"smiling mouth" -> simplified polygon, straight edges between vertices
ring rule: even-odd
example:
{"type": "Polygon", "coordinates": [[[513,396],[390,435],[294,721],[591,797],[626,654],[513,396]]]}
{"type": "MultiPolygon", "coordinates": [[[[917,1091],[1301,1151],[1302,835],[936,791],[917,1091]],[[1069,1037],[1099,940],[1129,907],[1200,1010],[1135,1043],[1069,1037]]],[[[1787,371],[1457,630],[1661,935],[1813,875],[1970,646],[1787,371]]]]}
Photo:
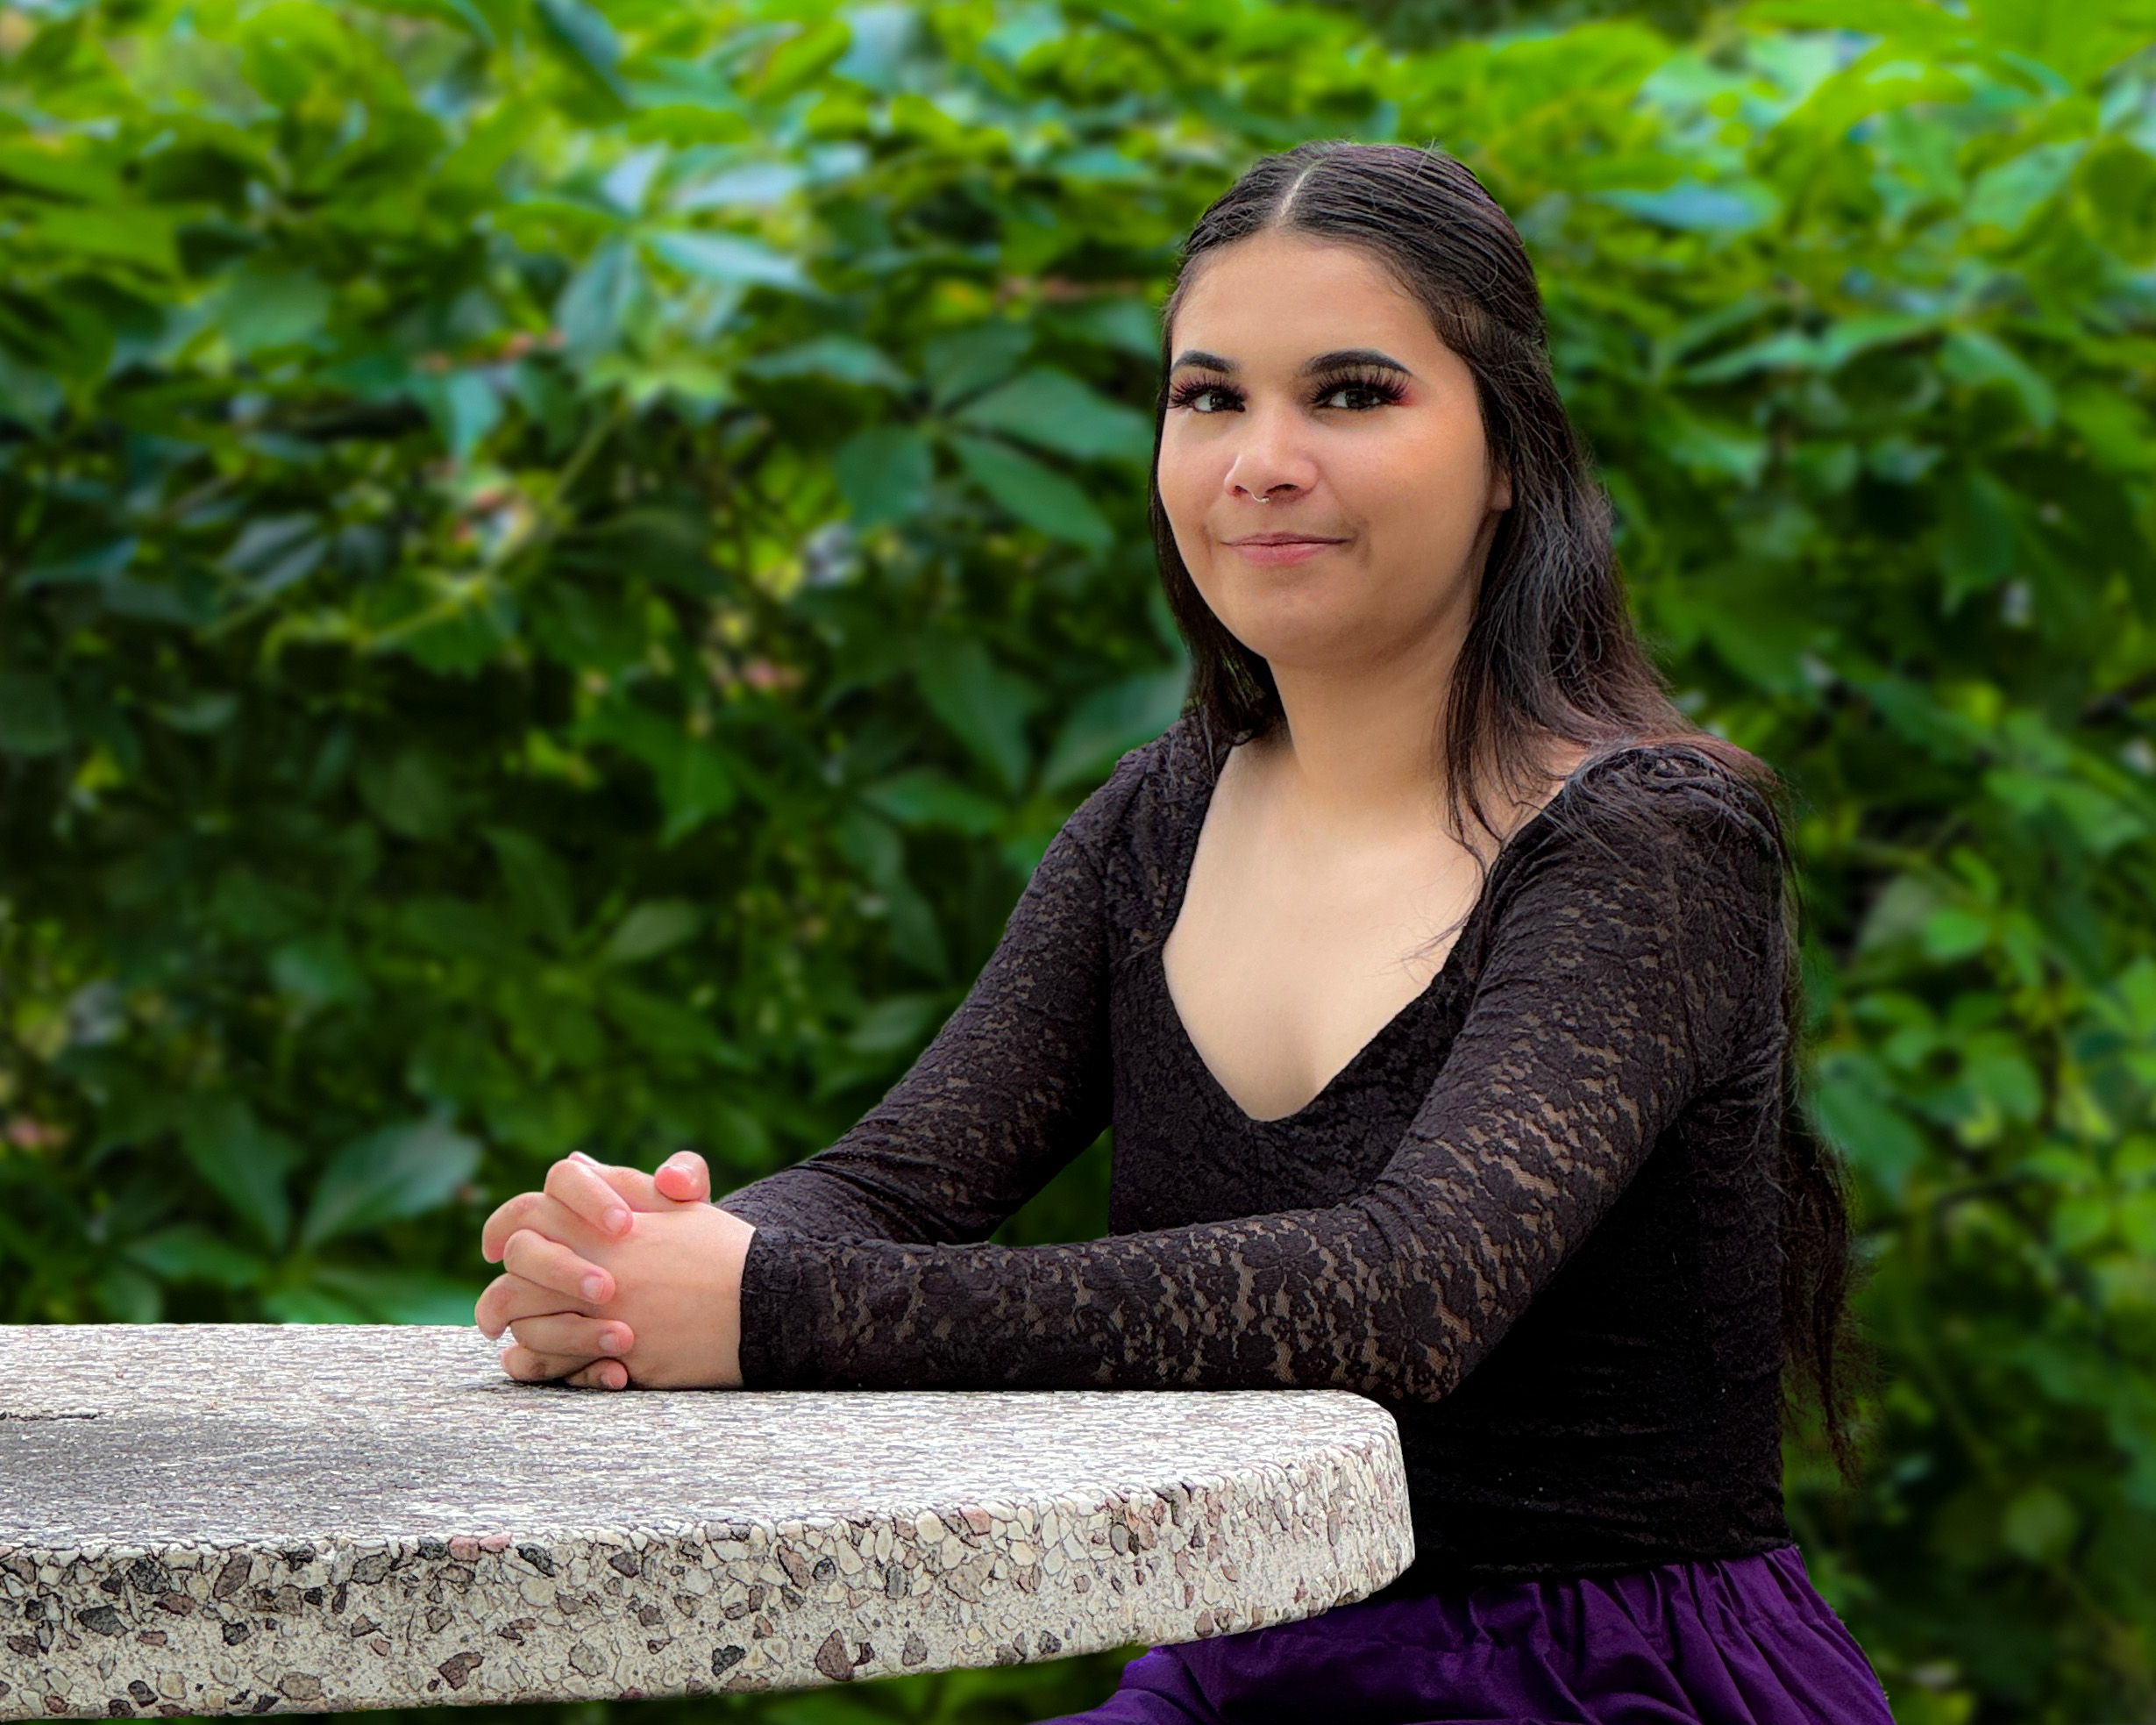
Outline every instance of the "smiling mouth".
{"type": "Polygon", "coordinates": [[[1320,536],[1276,532],[1249,536],[1223,543],[1235,546],[1267,545],[1327,545],[1344,543],[1342,539],[1320,536]]]}

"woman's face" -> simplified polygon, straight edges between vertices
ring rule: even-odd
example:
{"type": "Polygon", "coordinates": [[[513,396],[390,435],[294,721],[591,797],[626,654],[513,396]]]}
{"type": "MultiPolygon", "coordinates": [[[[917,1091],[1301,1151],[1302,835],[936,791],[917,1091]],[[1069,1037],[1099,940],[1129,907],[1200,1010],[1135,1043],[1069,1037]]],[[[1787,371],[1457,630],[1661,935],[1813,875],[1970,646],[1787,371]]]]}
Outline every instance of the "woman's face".
{"type": "Polygon", "coordinates": [[[1156,481],[1178,546],[1199,594],[1229,632],[1275,669],[1354,670],[1457,641],[1467,627],[1491,531],[1511,500],[1509,483],[1491,465],[1472,375],[1464,361],[1440,340],[1427,313],[1370,254],[1356,247],[1270,231],[1218,249],[1199,267],[1171,329],[1172,367],[1156,481]]]}

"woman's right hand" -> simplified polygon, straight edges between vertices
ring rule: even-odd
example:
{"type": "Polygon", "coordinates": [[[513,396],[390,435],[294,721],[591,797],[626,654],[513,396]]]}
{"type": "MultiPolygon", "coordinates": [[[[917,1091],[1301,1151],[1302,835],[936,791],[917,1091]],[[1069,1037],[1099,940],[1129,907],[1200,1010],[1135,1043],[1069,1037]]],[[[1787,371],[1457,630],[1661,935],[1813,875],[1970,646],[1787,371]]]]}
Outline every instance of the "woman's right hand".
{"type": "Polygon", "coordinates": [[[705,1158],[694,1151],[681,1151],[670,1157],[651,1174],[624,1165],[601,1164],[580,1151],[560,1159],[550,1172],[546,1188],[593,1225],[609,1234],[625,1231],[625,1222],[613,1229],[603,1226],[601,1217],[615,1208],[612,1201],[617,1199],[631,1210],[660,1211],[688,1203],[708,1201],[711,1194],[710,1175],[705,1158]],[[554,1172],[565,1174],[562,1191],[555,1192],[554,1172]]]}
{"type": "MultiPolygon", "coordinates": [[[[497,1336],[503,1326],[496,1310],[515,1297],[516,1288],[536,1272],[539,1285],[565,1294],[564,1310],[516,1319],[516,1348],[504,1355],[504,1365],[520,1378],[565,1378],[588,1387],[625,1387],[628,1371],[615,1356],[627,1353],[636,1342],[627,1325],[575,1306],[574,1300],[601,1306],[615,1296],[613,1274],[575,1251],[570,1239],[587,1230],[604,1241],[627,1236],[634,1214],[681,1210],[708,1201],[711,1188],[708,1166],[697,1152],[684,1151],[671,1156],[652,1175],[631,1167],[602,1164],[578,1151],[551,1166],[542,1192],[519,1194],[495,1209],[482,1230],[482,1256],[506,1270],[482,1298],[476,1315],[482,1329],[497,1336]]],[[[516,1302],[529,1308],[533,1290],[526,1287],[516,1302]]]]}

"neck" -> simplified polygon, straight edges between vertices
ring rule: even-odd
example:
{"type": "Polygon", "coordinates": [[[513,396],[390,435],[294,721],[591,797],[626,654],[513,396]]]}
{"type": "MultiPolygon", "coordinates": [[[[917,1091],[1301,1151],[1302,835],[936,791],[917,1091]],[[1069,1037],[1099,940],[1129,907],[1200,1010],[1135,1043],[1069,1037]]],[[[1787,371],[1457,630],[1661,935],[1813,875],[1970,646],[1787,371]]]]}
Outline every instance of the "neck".
{"type": "Polygon", "coordinates": [[[1454,637],[1441,645],[1426,641],[1379,664],[1361,663],[1347,668],[1273,666],[1286,722],[1270,741],[1274,769],[1299,805],[1330,823],[1358,824],[1441,814],[1448,800],[1442,741],[1447,704],[1461,641],[1454,637]]]}

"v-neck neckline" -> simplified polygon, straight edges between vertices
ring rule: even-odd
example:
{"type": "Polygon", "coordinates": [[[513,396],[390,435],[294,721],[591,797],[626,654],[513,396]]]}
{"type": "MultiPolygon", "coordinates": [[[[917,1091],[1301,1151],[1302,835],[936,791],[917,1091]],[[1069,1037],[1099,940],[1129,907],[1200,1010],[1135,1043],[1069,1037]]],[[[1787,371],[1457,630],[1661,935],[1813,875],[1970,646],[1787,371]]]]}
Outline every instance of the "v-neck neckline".
{"type": "Polygon", "coordinates": [[[1443,960],[1425,987],[1387,1017],[1299,1108],[1279,1116],[1261,1117],[1250,1115],[1228,1091],[1197,1047],[1173,995],[1165,970],[1165,947],[1181,916],[1195,856],[1227,755],[1244,738],[1216,738],[1201,720],[1192,729],[1206,769],[1206,781],[1196,789],[1194,815],[1185,824],[1176,872],[1163,907],[1162,933],[1150,955],[1152,979],[1180,1054],[1246,1130],[1269,1130],[1298,1126],[1333,1096],[1354,1071],[1405,1022],[1420,1013],[1459,975],[1458,956],[1486,912],[1500,865],[1519,849],[1521,839],[1548,818],[1585,769],[1610,754],[1599,752],[1576,765],[1548,799],[1500,845],[1484,870],[1476,895],[1462,918],[1443,960]]]}

